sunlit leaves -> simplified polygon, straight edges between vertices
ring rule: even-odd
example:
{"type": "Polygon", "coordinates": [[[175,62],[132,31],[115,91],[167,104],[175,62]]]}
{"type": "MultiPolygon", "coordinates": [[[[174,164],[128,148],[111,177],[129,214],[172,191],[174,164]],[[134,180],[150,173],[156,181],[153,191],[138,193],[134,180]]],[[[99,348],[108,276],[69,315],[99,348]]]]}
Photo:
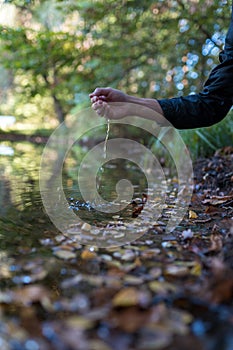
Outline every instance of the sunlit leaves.
{"type": "MultiPolygon", "coordinates": [[[[15,75],[27,75],[28,84],[25,98],[39,94],[43,96],[51,95],[51,115],[59,109],[64,118],[74,105],[82,106],[88,101],[84,97],[98,85],[123,88],[126,92],[146,97],[168,97],[187,94],[199,91],[210,70],[217,61],[218,52],[222,47],[229,17],[229,6],[223,2],[209,1],[207,5],[204,0],[197,1],[165,1],[155,2],[151,0],[144,2],[134,0],[130,1],[95,0],[69,1],[26,1],[17,0],[6,2],[17,7],[18,14],[15,28],[1,28],[2,32],[0,51],[3,65],[15,75]],[[216,23],[215,13],[218,14],[216,23]]],[[[13,92],[20,92],[21,103],[25,103],[23,89],[23,88],[13,92]]],[[[15,102],[20,103],[17,95],[15,102]]]]}

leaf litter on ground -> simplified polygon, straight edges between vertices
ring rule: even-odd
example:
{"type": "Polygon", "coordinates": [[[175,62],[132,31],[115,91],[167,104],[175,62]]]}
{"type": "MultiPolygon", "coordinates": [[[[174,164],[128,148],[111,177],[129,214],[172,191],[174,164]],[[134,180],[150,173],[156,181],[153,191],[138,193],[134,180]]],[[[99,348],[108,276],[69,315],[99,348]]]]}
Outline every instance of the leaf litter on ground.
{"type": "MultiPolygon", "coordinates": [[[[148,230],[146,234],[130,244],[126,244],[120,247],[102,249],[90,246],[85,246],[54,231],[43,232],[40,243],[46,253],[39,258],[30,254],[24,245],[20,255],[3,256],[0,272],[3,287],[0,293],[0,350],[29,350],[34,349],[53,350],[148,350],[152,349],[177,350],[190,349],[215,350],[220,342],[223,350],[233,349],[232,329],[233,325],[233,265],[232,178],[228,176],[232,167],[232,153],[224,154],[224,150],[209,159],[198,161],[196,167],[195,189],[190,207],[183,221],[171,235],[164,234],[165,215],[148,230]],[[215,169],[220,169],[219,176],[213,177],[215,169]]],[[[172,212],[172,205],[168,208],[172,212]]]]}

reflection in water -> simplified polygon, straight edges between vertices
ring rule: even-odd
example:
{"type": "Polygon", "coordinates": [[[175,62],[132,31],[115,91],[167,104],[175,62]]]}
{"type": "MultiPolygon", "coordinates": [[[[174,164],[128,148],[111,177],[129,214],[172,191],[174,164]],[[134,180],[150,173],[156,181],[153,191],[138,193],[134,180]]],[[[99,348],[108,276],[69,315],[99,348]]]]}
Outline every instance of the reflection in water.
{"type": "Polygon", "coordinates": [[[14,153],[14,152],[13,148],[5,145],[0,145],[0,155],[12,156],[14,153]]]}
{"type": "Polygon", "coordinates": [[[1,114],[0,119],[0,128],[3,129],[13,125],[15,123],[16,119],[14,116],[2,116],[1,114]]]}
{"type": "MultiPolygon", "coordinates": [[[[38,171],[40,163],[42,148],[28,143],[13,143],[5,142],[0,146],[9,147],[15,152],[11,155],[7,155],[0,157],[0,262],[0,289],[9,288],[16,285],[22,285],[32,283],[39,275],[45,271],[43,266],[49,267],[49,262],[52,256],[52,252],[40,243],[40,239],[44,239],[48,231],[53,236],[58,233],[44,212],[38,185],[38,171]],[[35,272],[25,270],[24,265],[30,265],[35,272]]],[[[50,280],[50,284],[55,283],[50,280]]],[[[54,269],[54,276],[56,275],[54,269]]]]}
{"type": "MultiPolygon", "coordinates": [[[[43,147],[24,142],[15,143],[3,142],[2,146],[11,148],[14,153],[0,158],[0,256],[1,260],[0,275],[3,274],[0,287],[6,287],[15,284],[25,284],[33,282],[32,277],[28,278],[28,274],[21,271],[21,261],[33,261],[37,258],[37,265],[46,265],[46,272],[52,263],[53,279],[56,275],[61,266],[57,261],[54,267],[54,257],[51,245],[55,246],[60,244],[65,237],[51,222],[44,209],[39,190],[39,169],[43,147]],[[14,278],[9,277],[13,274],[14,278]]],[[[134,191],[133,200],[125,212],[119,212],[117,216],[110,214],[100,213],[92,209],[84,202],[79,190],[77,180],[77,175],[79,160],[84,154],[83,147],[75,145],[63,165],[63,185],[67,203],[67,210],[73,212],[91,224],[95,221],[103,226],[115,225],[114,234],[118,240],[124,239],[122,231],[122,221],[128,225],[127,229],[132,236],[132,241],[136,239],[135,235],[137,231],[146,230],[140,222],[135,230],[133,211],[143,208],[139,206],[145,203],[143,193],[148,193],[146,178],[142,172],[138,170],[133,162],[116,160],[107,162],[98,175],[98,191],[108,201],[114,200],[116,196],[116,183],[123,177],[127,179],[132,183],[134,191]],[[81,208],[79,203],[84,203],[85,205],[81,208]],[[138,204],[138,199],[143,201],[138,204]]],[[[77,233],[76,227],[73,232],[67,232],[68,238],[72,243],[76,241],[78,246],[83,243],[79,227],[78,234],[81,240],[76,239],[77,233]]],[[[142,219],[149,224],[154,221],[156,205],[155,201],[148,214],[142,219]]],[[[54,203],[55,212],[58,203],[54,203]]],[[[51,195],[48,188],[47,196],[51,195]]],[[[92,240],[89,244],[95,245],[92,240]]]]}
{"type": "MultiPolygon", "coordinates": [[[[5,251],[10,255],[15,255],[20,254],[21,244],[25,246],[30,254],[37,254],[35,248],[40,255],[41,246],[38,240],[43,239],[44,232],[57,232],[44,210],[39,190],[38,181],[38,175],[42,151],[42,147],[25,142],[17,143],[3,142],[0,149],[13,150],[0,159],[0,249],[5,251]]],[[[146,191],[146,181],[144,175],[138,172],[133,164],[127,164],[110,162],[105,165],[103,173],[99,174],[99,191],[106,200],[111,200],[116,196],[115,185],[119,179],[119,175],[125,175],[132,183],[135,190],[134,197],[141,197],[142,193],[146,191]]],[[[82,200],[78,187],[76,174],[78,161],[77,159],[83,155],[82,147],[76,146],[73,158],[69,156],[63,170],[63,181],[64,189],[67,200],[67,209],[69,209],[69,198],[74,197],[76,202],[82,200]]],[[[105,214],[101,216],[95,211],[92,212],[91,219],[89,210],[83,210],[81,214],[88,220],[97,220],[101,221],[105,220],[106,225],[109,219],[105,214]]],[[[73,208],[76,213],[79,207],[74,205],[73,208]]]]}

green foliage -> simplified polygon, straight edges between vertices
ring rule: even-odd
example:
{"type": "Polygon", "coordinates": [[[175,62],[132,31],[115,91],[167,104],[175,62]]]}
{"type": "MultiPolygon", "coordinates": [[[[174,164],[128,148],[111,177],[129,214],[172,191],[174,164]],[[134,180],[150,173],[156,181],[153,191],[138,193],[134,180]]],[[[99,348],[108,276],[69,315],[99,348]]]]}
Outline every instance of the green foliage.
{"type": "MultiPolygon", "coordinates": [[[[88,94],[97,86],[110,86],[120,88],[129,93],[145,97],[160,98],[185,95],[199,91],[210,71],[217,62],[219,52],[224,44],[224,36],[228,26],[230,15],[230,1],[214,0],[207,1],[203,0],[196,1],[180,0],[152,1],[124,0],[120,1],[108,0],[68,0],[33,0],[29,1],[9,0],[4,2],[18,11],[13,26],[1,26],[0,59],[0,69],[5,71],[8,76],[7,90],[8,96],[7,103],[2,103],[1,112],[15,111],[19,118],[35,119],[35,115],[39,110],[38,122],[42,123],[46,119],[56,117],[61,123],[73,108],[79,109],[88,103],[88,94]],[[35,106],[34,111],[30,106],[35,106]]],[[[208,139],[209,129],[192,133],[197,138],[208,139]]],[[[7,97],[4,92],[4,102],[7,97]]]]}
{"type": "Polygon", "coordinates": [[[232,145],[233,126],[233,122],[232,115],[233,117],[233,112],[231,111],[228,116],[224,120],[217,124],[211,127],[192,130],[185,130],[179,131],[185,143],[188,147],[192,155],[195,159],[200,156],[209,156],[213,154],[216,150],[224,146],[232,145]]]}

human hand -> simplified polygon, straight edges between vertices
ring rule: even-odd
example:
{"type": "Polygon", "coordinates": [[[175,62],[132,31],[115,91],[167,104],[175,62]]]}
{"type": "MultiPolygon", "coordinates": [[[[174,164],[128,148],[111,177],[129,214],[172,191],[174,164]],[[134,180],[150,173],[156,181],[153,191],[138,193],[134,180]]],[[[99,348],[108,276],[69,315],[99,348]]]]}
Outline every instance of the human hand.
{"type": "Polygon", "coordinates": [[[108,87],[106,88],[96,88],[93,93],[89,95],[91,99],[92,104],[92,108],[96,111],[98,115],[103,116],[107,119],[119,119],[123,118],[127,116],[138,116],[147,119],[155,121],[160,125],[167,126],[168,122],[165,118],[162,110],[159,103],[156,99],[144,98],[128,95],[121,91],[113,88],[108,87]]]}
{"type": "Polygon", "coordinates": [[[106,88],[96,88],[93,93],[90,94],[91,102],[93,103],[97,101],[97,100],[101,100],[107,102],[127,102],[127,99],[128,95],[121,91],[116,89],[110,88],[112,87],[108,87],[106,88]]]}
{"type": "Polygon", "coordinates": [[[120,119],[128,115],[128,105],[127,101],[128,95],[121,91],[113,88],[108,87],[106,88],[95,88],[94,92],[89,95],[92,103],[92,108],[96,111],[98,115],[103,116],[108,119],[120,119]]]}

